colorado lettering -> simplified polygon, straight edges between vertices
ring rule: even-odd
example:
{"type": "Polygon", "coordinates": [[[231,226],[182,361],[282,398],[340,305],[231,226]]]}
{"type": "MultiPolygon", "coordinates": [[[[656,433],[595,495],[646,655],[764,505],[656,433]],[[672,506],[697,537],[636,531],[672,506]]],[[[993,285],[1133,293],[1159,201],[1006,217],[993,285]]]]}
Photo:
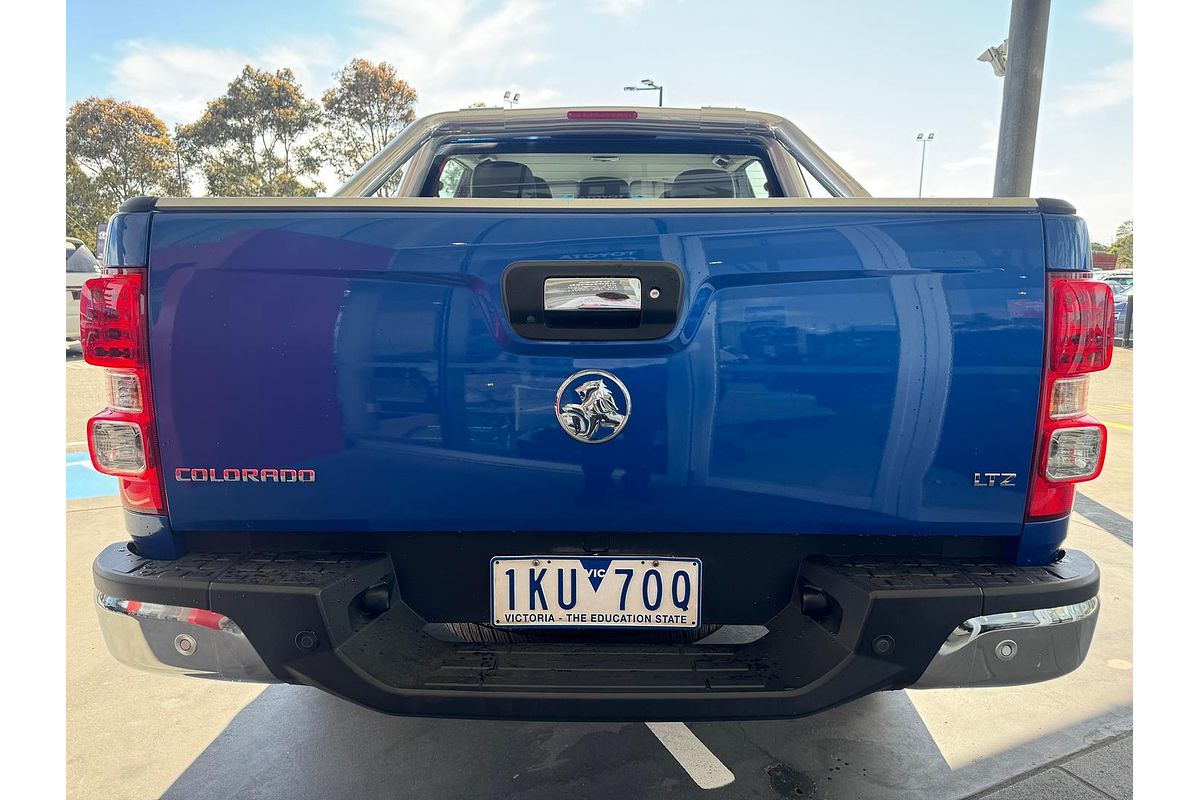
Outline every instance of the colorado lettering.
{"type": "Polygon", "coordinates": [[[196,468],[182,467],[176,469],[174,475],[176,481],[183,482],[210,483],[237,482],[302,483],[315,482],[315,470],[309,469],[274,468],[196,468]]]}

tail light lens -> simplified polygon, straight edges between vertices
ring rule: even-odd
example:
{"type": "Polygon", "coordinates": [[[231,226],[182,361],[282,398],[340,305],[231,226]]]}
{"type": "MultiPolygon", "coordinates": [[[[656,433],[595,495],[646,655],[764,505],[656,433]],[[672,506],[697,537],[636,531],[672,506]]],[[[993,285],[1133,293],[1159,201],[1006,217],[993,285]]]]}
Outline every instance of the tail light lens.
{"type": "Polygon", "coordinates": [[[145,270],[129,270],[88,280],[83,287],[80,300],[80,334],[84,359],[87,363],[106,368],[110,405],[87,422],[87,437],[93,466],[100,472],[118,477],[121,497],[126,508],[138,512],[162,514],[166,511],[159,466],[157,462],[150,388],[147,338],[145,270]]]}
{"type": "Polygon", "coordinates": [[[1047,347],[1034,476],[1032,483],[1027,519],[1039,519],[1061,516],[1070,512],[1073,505],[1076,483],[1096,478],[1102,470],[1106,450],[1107,430],[1099,421],[1087,414],[1088,374],[1107,368],[1112,360],[1115,321],[1111,288],[1104,283],[1068,274],[1051,274],[1048,279],[1047,347]]]}
{"type": "Polygon", "coordinates": [[[140,271],[123,274],[93,278],[86,281],[80,295],[80,332],[83,354],[87,363],[102,367],[135,368],[144,362],[145,319],[142,309],[144,302],[144,276],[140,271]]]}
{"type": "Polygon", "coordinates": [[[1053,277],[1049,280],[1052,306],[1050,334],[1050,367],[1052,372],[1061,375],[1082,374],[1106,369],[1111,364],[1115,331],[1114,303],[1111,287],[1102,282],[1084,279],[1053,277]]]}
{"type": "Polygon", "coordinates": [[[1052,384],[1049,411],[1048,416],[1052,419],[1067,419],[1081,416],[1086,413],[1087,407],[1089,378],[1085,375],[1075,377],[1054,379],[1052,384]]]}

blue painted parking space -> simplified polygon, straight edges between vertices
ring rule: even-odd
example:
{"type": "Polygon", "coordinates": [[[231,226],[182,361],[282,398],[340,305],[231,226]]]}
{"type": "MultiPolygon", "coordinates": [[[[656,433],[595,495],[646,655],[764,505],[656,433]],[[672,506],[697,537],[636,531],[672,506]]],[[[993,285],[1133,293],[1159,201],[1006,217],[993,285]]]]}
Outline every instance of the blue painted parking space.
{"type": "Polygon", "coordinates": [[[97,472],[93,466],[87,452],[66,453],[66,499],[71,500],[117,495],[118,491],[117,479],[97,472]]]}

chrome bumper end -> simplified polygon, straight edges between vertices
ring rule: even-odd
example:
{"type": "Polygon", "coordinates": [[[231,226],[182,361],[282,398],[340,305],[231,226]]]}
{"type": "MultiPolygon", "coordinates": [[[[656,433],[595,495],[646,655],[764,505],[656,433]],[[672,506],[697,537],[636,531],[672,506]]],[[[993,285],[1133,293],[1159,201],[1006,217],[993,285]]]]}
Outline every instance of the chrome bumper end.
{"type": "Polygon", "coordinates": [[[952,632],[918,681],[908,688],[924,689],[1021,685],[1056,678],[1075,670],[1086,657],[1098,619],[1099,597],[1094,597],[1084,602],[1044,609],[980,616],[967,620],[952,632]]]}
{"type": "Polygon", "coordinates": [[[135,668],[148,671],[244,682],[271,683],[278,682],[236,623],[227,617],[207,610],[132,601],[96,592],[96,608],[102,633],[109,650],[118,661],[135,668]]]}

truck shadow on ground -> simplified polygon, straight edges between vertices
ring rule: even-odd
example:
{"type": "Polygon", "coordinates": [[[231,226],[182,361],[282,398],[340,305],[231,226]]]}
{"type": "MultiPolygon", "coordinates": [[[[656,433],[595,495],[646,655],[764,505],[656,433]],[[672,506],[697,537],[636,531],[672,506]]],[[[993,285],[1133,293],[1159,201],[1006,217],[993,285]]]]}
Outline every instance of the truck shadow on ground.
{"type": "MultiPolygon", "coordinates": [[[[643,723],[543,723],[402,718],[383,715],[306,687],[272,686],[245,707],[162,796],[174,800],[197,798],[513,797],[528,798],[698,797],[795,798],[960,798],[1084,746],[1101,720],[1088,720],[1074,746],[1065,746],[1063,730],[975,762],[960,770],[951,769],[915,707],[904,692],[879,693],[810,718],[790,721],[738,723],[696,723],[689,727],[735,775],[735,782],[717,790],[701,790],[643,723]]],[[[1106,725],[1121,727],[1132,712],[1126,707],[1109,711],[1106,725]]]]}

